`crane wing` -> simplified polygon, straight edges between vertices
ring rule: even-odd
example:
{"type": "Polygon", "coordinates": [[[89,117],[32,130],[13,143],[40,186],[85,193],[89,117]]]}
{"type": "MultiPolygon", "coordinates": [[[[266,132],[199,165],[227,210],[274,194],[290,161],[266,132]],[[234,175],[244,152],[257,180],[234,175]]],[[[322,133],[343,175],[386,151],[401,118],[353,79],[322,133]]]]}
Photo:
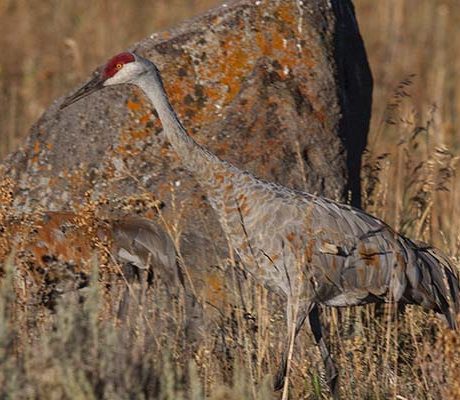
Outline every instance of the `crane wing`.
{"type": "Polygon", "coordinates": [[[313,232],[314,250],[312,257],[312,264],[318,272],[316,278],[317,297],[330,306],[344,306],[379,301],[396,301],[420,305],[445,315],[451,327],[455,327],[455,314],[459,312],[459,283],[458,270],[443,253],[432,247],[417,243],[397,233],[382,221],[360,210],[321,198],[315,198],[311,219],[313,232]]]}

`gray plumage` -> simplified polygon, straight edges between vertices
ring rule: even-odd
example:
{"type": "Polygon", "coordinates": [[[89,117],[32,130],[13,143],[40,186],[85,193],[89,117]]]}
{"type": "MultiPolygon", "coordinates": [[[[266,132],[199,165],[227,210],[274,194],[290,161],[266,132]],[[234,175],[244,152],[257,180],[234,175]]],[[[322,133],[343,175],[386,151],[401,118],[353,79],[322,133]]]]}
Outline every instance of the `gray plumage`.
{"type": "Polygon", "coordinates": [[[174,244],[168,234],[159,225],[148,219],[139,217],[131,217],[118,219],[111,222],[113,240],[116,247],[117,256],[123,261],[131,263],[142,269],[148,270],[152,265],[159,267],[165,277],[166,282],[174,280],[176,267],[176,253],[174,244]]]}

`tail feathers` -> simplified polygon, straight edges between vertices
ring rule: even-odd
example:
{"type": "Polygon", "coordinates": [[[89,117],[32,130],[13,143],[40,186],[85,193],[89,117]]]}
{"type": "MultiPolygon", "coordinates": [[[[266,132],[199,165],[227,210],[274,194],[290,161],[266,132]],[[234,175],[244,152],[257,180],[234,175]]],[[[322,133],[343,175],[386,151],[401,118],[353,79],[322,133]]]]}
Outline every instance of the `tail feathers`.
{"type": "Polygon", "coordinates": [[[420,247],[411,242],[411,245],[416,257],[415,261],[417,270],[418,282],[412,282],[412,298],[419,304],[444,315],[451,329],[457,329],[457,315],[460,311],[460,289],[459,274],[457,268],[438,250],[428,246],[420,247]]]}

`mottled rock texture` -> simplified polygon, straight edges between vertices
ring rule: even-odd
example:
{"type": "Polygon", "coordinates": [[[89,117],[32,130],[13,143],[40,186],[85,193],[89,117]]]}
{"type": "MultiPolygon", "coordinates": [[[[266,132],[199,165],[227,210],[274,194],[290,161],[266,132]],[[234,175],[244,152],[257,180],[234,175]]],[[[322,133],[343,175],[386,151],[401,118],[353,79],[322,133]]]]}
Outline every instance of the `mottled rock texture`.
{"type": "MultiPolygon", "coordinates": [[[[359,207],[359,167],[368,129],[371,104],[372,80],[351,2],[347,0],[240,0],[220,7],[171,31],[155,34],[129,49],[153,60],[159,67],[173,105],[191,135],[222,158],[265,179],[337,199],[346,199],[351,190],[353,203],[359,207]]],[[[189,174],[164,137],[160,123],[150,105],[138,89],[124,87],[108,88],[62,111],[57,110],[61,100],[56,101],[33,127],[24,149],[10,156],[4,163],[6,174],[15,180],[14,207],[21,211],[74,209],[89,199],[103,202],[105,211],[120,210],[124,198],[150,192],[163,203],[162,213],[165,220],[181,233],[181,251],[189,265],[218,265],[226,255],[227,247],[218,223],[198,183],[189,174]]],[[[149,215],[146,207],[138,212],[149,215]]]]}

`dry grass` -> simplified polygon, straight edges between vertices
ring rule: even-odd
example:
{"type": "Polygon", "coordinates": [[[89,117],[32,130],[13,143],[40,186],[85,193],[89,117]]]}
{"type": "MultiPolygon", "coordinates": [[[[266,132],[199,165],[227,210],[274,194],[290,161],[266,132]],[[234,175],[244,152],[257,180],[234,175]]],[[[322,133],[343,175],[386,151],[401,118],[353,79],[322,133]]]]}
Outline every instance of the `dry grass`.
{"type": "MultiPolygon", "coordinates": [[[[4,265],[0,297],[0,398],[119,398],[200,399],[206,396],[213,399],[271,398],[270,377],[286,337],[278,300],[250,281],[240,288],[234,280],[229,285],[240,294],[241,303],[225,309],[198,343],[191,347],[185,337],[183,293],[171,304],[160,286],[135,288],[140,302],[132,308],[129,321],[121,324],[115,313],[120,290],[114,277],[110,278],[95,259],[92,265],[93,284],[82,292],[64,295],[54,312],[34,302],[12,259],[4,265]]],[[[363,173],[366,208],[411,237],[435,243],[458,258],[459,183],[455,171],[456,157],[460,144],[457,133],[460,111],[460,7],[457,0],[355,0],[375,79],[374,111],[367,158],[363,173]]],[[[0,67],[0,129],[2,136],[0,154],[4,154],[17,146],[31,124],[52,100],[83,79],[93,66],[129,44],[186,16],[207,8],[218,1],[157,0],[149,3],[132,0],[95,1],[90,9],[84,2],[7,0],[0,3],[0,45],[3,50],[0,67]]],[[[458,335],[451,333],[435,318],[415,309],[409,309],[404,316],[396,317],[393,307],[386,308],[383,317],[376,317],[372,306],[344,311],[328,310],[335,355],[340,366],[343,398],[348,399],[460,399],[460,345],[458,335]]],[[[319,355],[306,329],[295,345],[290,389],[292,398],[318,399],[327,398],[319,355]]],[[[2,202],[0,221],[9,212],[2,202]]]]}
{"type": "Polygon", "coordinates": [[[369,0],[355,0],[362,33],[365,41],[375,81],[373,113],[368,149],[373,159],[389,152],[389,157],[380,163],[383,168],[387,168],[385,199],[386,203],[372,209],[392,225],[405,233],[414,234],[441,247],[448,247],[452,252],[456,248],[458,232],[453,222],[458,214],[457,205],[459,201],[456,178],[450,181],[449,192],[439,190],[432,198],[425,232],[406,230],[407,226],[403,226],[403,210],[411,200],[404,192],[404,187],[413,176],[410,170],[423,160],[429,160],[431,168],[441,168],[441,164],[450,162],[441,154],[446,152],[458,154],[460,144],[457,133],[460,122],[460,64],[460,6],[456,0],[388,0],[377,2],[369,0]],[[422,146],[412,150],[408,144],[412,134],[425,126],[430,130],[421,132],[422,146]],[[435,151],[436,146],[441,152],[435,151]]]}

